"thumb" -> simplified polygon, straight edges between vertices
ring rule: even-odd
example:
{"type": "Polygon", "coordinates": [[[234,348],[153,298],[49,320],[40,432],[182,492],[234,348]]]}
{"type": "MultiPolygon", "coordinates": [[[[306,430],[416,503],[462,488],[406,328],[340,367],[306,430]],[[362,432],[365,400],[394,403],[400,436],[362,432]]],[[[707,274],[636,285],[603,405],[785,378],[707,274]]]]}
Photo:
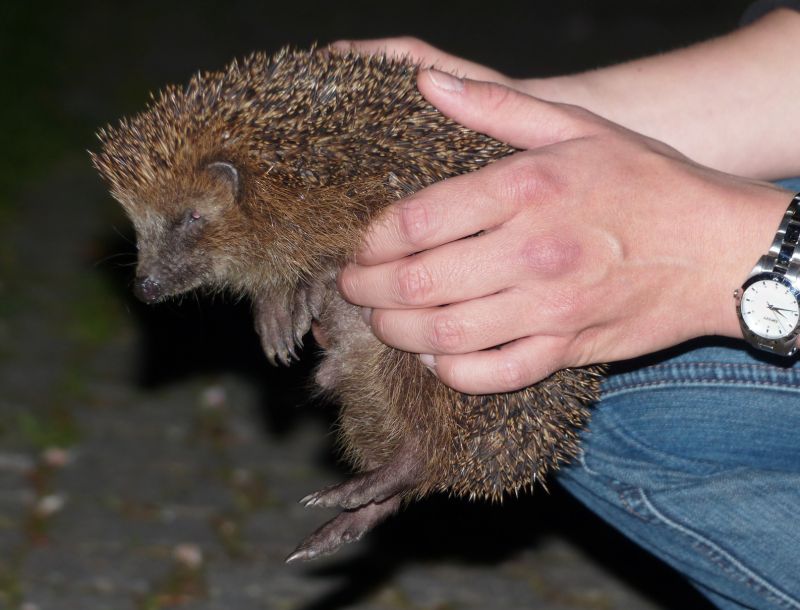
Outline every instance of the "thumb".
{"type": "Polygon", "coordinates": [[[418,78],[418,87],[423,96],[445,115],[464,126],[521,149],[528,149],[595,134],[606,121],[580,107],[544,101],[496,83],[463,79],[435,69],[420,70],[418,78]]]}

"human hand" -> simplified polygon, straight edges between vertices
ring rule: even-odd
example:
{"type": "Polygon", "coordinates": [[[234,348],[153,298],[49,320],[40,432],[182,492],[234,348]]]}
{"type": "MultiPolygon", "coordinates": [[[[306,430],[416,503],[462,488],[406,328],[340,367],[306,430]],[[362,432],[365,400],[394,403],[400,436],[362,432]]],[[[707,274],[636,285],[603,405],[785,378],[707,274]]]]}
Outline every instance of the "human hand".
{"type": "Polygon", "coordinates": [[[787,9],[777,9],[748,26],[697,44],[656,55],[588,71],[546,78],[513,79],[488,68],[446,53],[418,39],[407,37],[360,41],[340,41],[331,46],[368,53],[385,53],[391,56],[409,56],[425,67],[430,66],[471,79],[495,82],[541,99],[578,105],[628,128],[669,144],[704,165],[730,173],[763,179],[778,179],[800,175],[800,143],[796,106],[800,93],[800,62],[786,62],[785,58],[794,56],[800,31],[800,12],[787,9]]]}
{"type": "Polygon", "coordinates": [[[475,80],[499,83],[511,88],[520,89],[524,86],[525,81],[508,77],[495,70],[445,52],[419,39],[408,36],[366,40],[342,40],[334,42],[329,46],[340,51],[352,50],[365,54],[382,54],[391,57],[406,57],[424,67],[433,67],[457,75],[475,80]]]}
{"type": "Polygon", "coordinates": [[[785,191],[699,166],[666,145],[627,130],[577,107],[543,102],[500,85],[459,79],[427,69],[419,74],[418,86],[423,95],[446,115],[468,127],[525,150],[475,172],[440,182],[388,208],[369,230],[361,253],[338,277],[339,289],[348,301],[370,308],[369,325],[380,340],[399,349],[423,354],[422,359],[448,385],[467,394],[511,391],[531,384],[561,368],[627,359],[706,334],[741,336],[731,295],[769,244],[790,197],[785,191]]]}

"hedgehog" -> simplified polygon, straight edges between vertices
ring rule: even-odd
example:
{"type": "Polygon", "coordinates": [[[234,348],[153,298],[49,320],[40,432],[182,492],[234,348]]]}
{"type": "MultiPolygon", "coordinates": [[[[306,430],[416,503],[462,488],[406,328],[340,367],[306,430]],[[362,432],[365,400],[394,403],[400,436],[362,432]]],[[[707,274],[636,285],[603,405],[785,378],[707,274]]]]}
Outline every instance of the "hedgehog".
{"type": "Polygon", "coordinates": [[[302,541],[286,561],[311,559],[332,552],[363,535],[406,503],[436,493],[495,501],[532,488],[560,464],[577,455],[580,429],[588,422],[590,404],[599,396],[600,367],[565,369],[526,389],[497,395],[467,395],[443,385],[414,355],[386,346],[373,337],[357,306],[344,301],[335,288],[336,273],[354,257],[368,224],[389,204],[441,180],[478,169],[515,152],[514,148],[462,126],[445,117],[423,98],[415,86],[419,65],[408,59],[316,48],[301,50],[286,48],[271,56],[257,52],[218,71],[196,73],[186,86],[170,85],[152,97],[144,112],[98,131],[101,150],[90,157],[135,226],[138,255],[134,292],[145,303],[155,303],[197,288],[251,298],[256,330],[269,362],[291,363],[313,323],[326,338],[315,380],[320,390],[341,404],[337,424],[341,455],[357,473],[348,480],[301,499],[306,506],[340,507],[343,511],[302,541]]]}

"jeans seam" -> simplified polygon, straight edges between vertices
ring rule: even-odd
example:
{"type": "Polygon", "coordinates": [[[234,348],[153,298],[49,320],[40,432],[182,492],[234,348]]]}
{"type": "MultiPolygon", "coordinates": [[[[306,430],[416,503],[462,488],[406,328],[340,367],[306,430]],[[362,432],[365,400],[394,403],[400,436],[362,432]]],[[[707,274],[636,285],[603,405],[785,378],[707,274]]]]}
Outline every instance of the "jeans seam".
{"type": "MultiPolygon", "coordinates": [[[[638,451],[675,461],[679,461],[685,464],[687,463],[707,468],[713,466],[715,462],[708,460],[703,460],[695,458],[672,454],[658,449],[638,438],[634,432],[627,427],[625,422],[617,419],[612,412],[611,417],[614,427],[615,432],[623,437],[620,442],[628,443],[630,446],[638,451]]],[[[708,470],[699,476],[706,476],[709,474],[708,470]]],[[[719,467],[716,471],[720,471],[719,467]]]]}
{"type": "MultiPolygon", "coordinates": [[[[761,369],[767,371],[771,371],[776,368],[774,364],[761,363],[717,362],[710,359],[705,361],[689,361],[666,364],[657,364],[650,368],[668,368],[676,366],[684,367],[726,368],[724,369],[738,368],[761,369]]],[[[792,369],[785,369],[788,371],[792,369]]]]}
{"type": "Polygon", "coordinates": [[[611,375],[605,379],[602,389],[603,396],[612,395],[631,388],[652,387],[669,384],[729,384],[736,385],[751,384],[755,387],[781,387],[789,390],[800,389],[800,368],[782,367],[773,364],[752,362],[748,363],[707,361],[668,362],[616,375],[611,375]]]}
{"type": "Polygon", "coordinates": [[[576,458],[583,469],[592,477],[604,479],[609,482],[616,493],[620,503],[626,511],[636,518],[646,522],[652,520],[651,516],[640,513],[629,499],[630,492],[641,489],[640,488],[624,483],[615,478],[596,471],[590,468],[587,463],[582,449],[576,458]]]}
{"type": "Polygon", "coordinates": [[[677,386],[681,387],[692,386],[725,385],[729,385],[759,387],[767,387],[794,392],[800,392],[800,386],[788,385],[784,383],[768,381],[722,379],[711,377],[707,378],[699,378],[679,380],[669,379],[664,379],[626,384],[621,383],[610,389],[601,391],[601,399],[635,390],[648,388],[677,386]]]}
{"type": "Polygon", "coordinates": [[[658,510],[652,503],[643,489],[639,488],[641,500],[651,514],[665,525],[677,531],[690,539],[692,546],[699,552],[705,555],[708,559],[725,573],[735,578],[766,598],[769,602],[777,604],[785,608],[800,609],[800,601],[771,584],[718,545],[689,528],[669,518],[658,510]]]}
{"type": "MultiPolygon", "coordinates": [[[[704,368],[727,369],[747,369],[764,372],[773,372],[778,367],[772,364],[728,362],[703,361],[686,361],[682,362],[674,362],[655,364],[648,367],[651,370],[660,370],[680,368],[704,368]]],[[[793,368],[780,369],[787,374],[792,374],[793,368]]]]}

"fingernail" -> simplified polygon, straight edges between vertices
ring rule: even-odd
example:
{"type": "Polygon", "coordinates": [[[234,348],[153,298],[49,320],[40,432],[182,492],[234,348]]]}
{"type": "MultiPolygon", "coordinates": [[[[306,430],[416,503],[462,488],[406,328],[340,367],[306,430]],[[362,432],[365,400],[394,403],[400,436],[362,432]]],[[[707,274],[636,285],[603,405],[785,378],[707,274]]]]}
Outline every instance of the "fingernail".
{"type": "Polygon", "coordinates": [[[370,326],[371,317],[372,313],[372,308],[368,307],[363,307],[361,311],[361,316],[367,326],[370,326]]]}
{"type": "Polygon", "coordinates": [[[464,83],[463,79],[458,78],[450,74],[434,69],[429,69],[430,80],[439,88],[449,92],[461,92],[464,88],[464,83]]]}
{"type": "Polygon", "coordinates": [[[424,365],[432,371],[435,372],[436,363],[435,356],[428,354],[419,354],[419,358],[422,364],[424,365]]]}

